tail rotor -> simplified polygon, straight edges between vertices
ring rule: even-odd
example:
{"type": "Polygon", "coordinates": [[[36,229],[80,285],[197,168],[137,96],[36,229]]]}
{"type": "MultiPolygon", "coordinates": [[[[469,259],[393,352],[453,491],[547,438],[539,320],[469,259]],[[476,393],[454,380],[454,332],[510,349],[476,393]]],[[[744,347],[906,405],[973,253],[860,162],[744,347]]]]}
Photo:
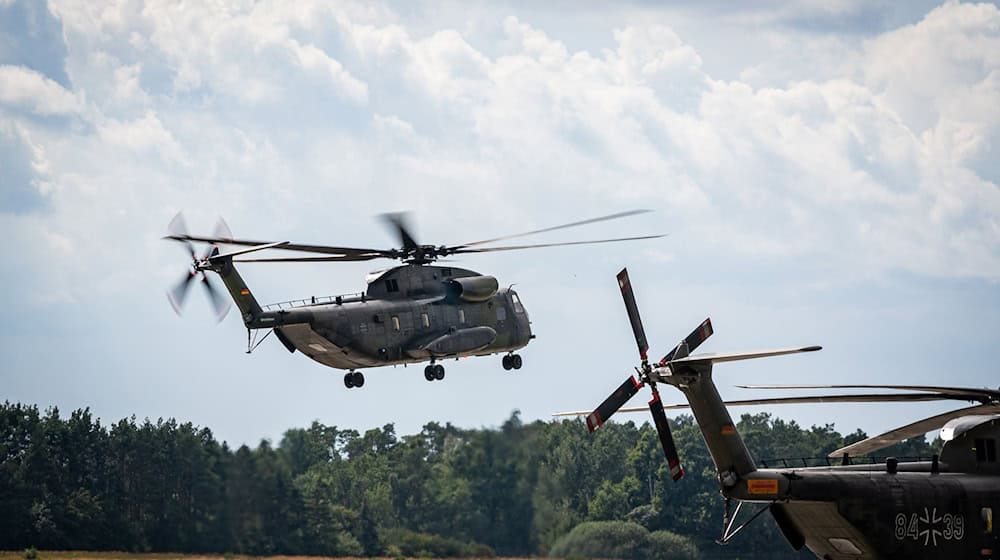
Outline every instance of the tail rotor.
{"type": "MultiPolygon", "coordinates": [[[[221,322],[229,311],[230,303],[220,292],[206,274],[206,270],[212,270],[209,259],[219,252],[217,245],[210,245],[203,257],[199,258],[193,244],[186,239],[179,239],[186,249],[191,259],[191,267],[187,274],[172,288],[167,291],[168,300],[176,313],[182,315],[183,307],[192,283],[200,275],[200,283],[204,286],[212,306],[217,322],[221,322]]],[[[171,221],[168,227],[168,233],[172,236],[187,237],[187,227],[182,214],[178,213],[171,221]]],[[[232,235],[224,220],[220,218],[215,229],[215,236],[220,238],[231,239],[232,235]]]]}
{"type": "MultiPolygon", "coordinates": [[[[644,330],[627,270],[624,269],[618,273],[617,278],[639,353],[640,365],[635,368],[638,376],[632,375],[620,386],[587,417],[587,424],[589,431],[593,432],[605,422],[640,390],[641,386],[648,385],[653,396],[648,403],[664,454],[668,462],[672,477],[676,481],[685,475],[656,384],[658,377],[648,360],[649,345],[644,330]]],[[[686,356],[713,333],[710,320],[706,319],[700,326],[683,340],[658,363],[657,367],[666,366],[671,360],[686,356]]]]}

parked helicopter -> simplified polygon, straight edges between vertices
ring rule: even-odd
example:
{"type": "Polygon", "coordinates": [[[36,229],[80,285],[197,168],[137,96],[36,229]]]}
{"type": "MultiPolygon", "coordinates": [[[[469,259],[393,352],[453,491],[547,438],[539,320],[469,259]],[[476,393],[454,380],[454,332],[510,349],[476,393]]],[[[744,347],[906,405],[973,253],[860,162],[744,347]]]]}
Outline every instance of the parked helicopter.
{"type": "Polygon", "coordinates": [[[457,267],[430,265],[441,258],[456,255],[547,247],[631,241],[657,238],[661,235],[525,245],[484,247],[495,242],[635,215],[648,210],[633,210],[526,232],[456,245],[419,245],[400,213],[382,216],[400,237],[400,249],[374,249],[235,239],[221,219],[213,236],[189,235],[181,213],[171,221],[166,238],[184,243],[192,259],[191,269],[167,297],[179,314],[192,283],[199,275],[220,321],[229,310],[229,303],[218,292],[205,274],[210,271],[219,274],[241,314],[248,333],[248,354],[272,333],[290,351],[299,351],[325,366],[345,370],[344,383],[347,388],[364,386],[365,377],[357,368],[428,362],[423,374],[428,381],[444,379],[445,371],[439,360],[501,353],[504,370],[521,369],[523,360],[516,352],[534,339],[527,312],[517,293],[511,287],[500,289],[497,278],[457,267]],[[305,299],[261,306],[236,270],[234,263],[257,262],[356,262],[378,259],[401,260],[403,265],[368,274],[365,293],[305,299]],[[308,257],[265,257],[249,258],[244,255],[266,250],[294,251],[324,255],[308,257]],[[198,257],[193,242],[209,243],[209,251],[198,257]],[[220,245],[244,248],[221,253],[220,245]]]}
{"type": "Polygon", "coordinates": [[[797,551],[804,546],[821,559],[917,559],[992,558],[998,544],[992,516],[1000,506],[1000,465],[997,461],[996,443],[1000,435],[1000,390],[897,385],[792,385],[744,386],[771,389],[887,389],[911,392],[899,393],[822,395],[757,399],[723,402],[711,377],[714,363],[820,350],[815,346],[756,352],[689,354],[714,332],[709,318],[656,364],[647,362],[648,346],[626,269],[617,277],[640,353],[639,380],[632,376],[594,410],[558,414],[587,416],[587,426],[592,433],[617,411],[637,412],[646,407],[621,408],[644,384],[650,387],[653,397],[648,406],[675,482],[685,475],[663,409],[691,408],[717,469],[721,493],[726,498],[726,514],[720,545],[727,542],[766,510],[770,512],[789,544],[797,551]],[[972,401],[979,404],[923,419],[835,450],[829,456],[836,463],[813,467],[783,464],[781,468],[757,468],[725,406],[826,402],[907,402],[932,400],[972,401]],[[862,462],[853,457],[877,450],[940,427],[944,448],[929,461],[902,462],[890,457],[883,462],[862,462]],[[656,383],[675,385],[686,397],[687,405],[662,405],[656,383]],[[763,504],[747,521],[735,526],[743,502],[763,504]]]}

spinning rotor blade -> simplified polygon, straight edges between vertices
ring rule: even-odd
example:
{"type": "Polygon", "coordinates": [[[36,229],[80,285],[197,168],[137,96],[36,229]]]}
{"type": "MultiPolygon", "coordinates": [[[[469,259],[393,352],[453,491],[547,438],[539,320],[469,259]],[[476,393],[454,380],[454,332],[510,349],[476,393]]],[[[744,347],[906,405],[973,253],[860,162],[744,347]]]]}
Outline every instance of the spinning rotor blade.
{"type": "Polygon", "coordinates": [[[658,434],[672,477],[675,482],[684,476],[684,471],[681,465],[679,457],[667,418],[658,392],[654,391],[653,398],[649,401],[648,406],[654,420],[654,424],[657,430],[658,434]]]}
{"type": "Polygon", "coordinates": [[[605,422],[620,408],[637,393],[641,385],[635,376],[631,376],[592,412],[585,418],[589,432],[593,432],[605,422]]]}
{"type": "Polygon", "coordinates": [[[641,320],[632,288],[628,275],[627,268],[623,268],[617,275],[617,279],[623,298],[627,312],[632,328],[640,356],[645,366],[647,359],[648,343],[641,320]]]}
{"type": "Polygon", "coordinates": [[[407,227],[406,220],[406,213],[398,212],[400,213],[388,213],[380,215],[382,219],[395,230],[404,249],[415,249],[420,246],[410,232],[410,228],[407,227]]]}
{"type": "Polygon", "coordinates": [[[207,276],[203,274],[202,277],[202,283],[205,287],[212,304],[215,314],[217,322],[221,322],[228,313],[231,304],[219,293],[217,289],[207,276]]]}
{"type": "Polygon", "coordinates": [[[192,281],[197,274],[192,270],[179,282],[172,289],[167,292],[167,296],[170,303],[174,310],[178,315],[182,314],[183,305],[192,281]]]}
{"type": "Polygon", "coordinates": [[[492,252],[518,250],[538,248],[579,245],[595,244],[661,238],[665,235],[652,235],[650,236],[642,236],[622,238],[596,240],[586,241],[564,242],[526,245],[466,249],[461,246],[449,248],[448,254],[485,253],[492,252]]]}
{"type": "Polygon", "coordinates": [[[828,457],[840,457],[846,454],[852,456],[863,455],[889,446],[906,439],[925,434],[930,431],[941,428],[950,420],[969,415],[984,415],[1000,413],[1000,404],[985,404],[959,409],[923,419],[915,422],[840,448],[830,453],[828,457]]]}
{"type": "Polygon", "coordinates": [[[644,208],[639,210],[632,210],[570,223],[521,233],[467,243],[457,246],[459,248],[463,248],[492,243],[499,241],[517,238],[547,232],[573,227],[640,214],[652,211],[644,208]]]}
{"type": "MultiPolygon", "coordinates": [[[[395,258],[395,251],[387,250],[317,245],[287,243],[282,245],[279,250],[339,255],[375,254],[389,258],[395,258]]],[[[182,241],[192,241],[216,244],[225,244],[251,247],[272,244],[277,242],[201,236],[172,234],[165,237],[167,239],[182,241]]]]}
{"type": "Polygon", "coordinates": [[[659,365],[663,366],[676,358],[681,358],[685,357],[714,333],[710,318],[706,318],[703,322],[682,341],[660,360],[659,365]]]}
{"type": "Polygon", "coordinates": [[[233,259],[233,262],[245,263],[252,262],[345,262],[366,261],[381,258],[386,258],[382,255],[365,255],[359,254],[357,255],[341,255],[325,257],[299,257],[255,258],[233,259]]]}
{"type": "Polygon", "coordinates": [[[168,225],[169,238],[178,240],[183,242],[189,253],[192,259],[196,259],[196,252],[194,246],[187,239],[187,227],[182,212],[178,212],[168,225]]]}
{"type": "Polygon", "coordinates": [[[222,217],[220,216],[213,231],[213,235],[218,238],[223,239],[232,239],[233,235],[228,225],[222,217]]]}

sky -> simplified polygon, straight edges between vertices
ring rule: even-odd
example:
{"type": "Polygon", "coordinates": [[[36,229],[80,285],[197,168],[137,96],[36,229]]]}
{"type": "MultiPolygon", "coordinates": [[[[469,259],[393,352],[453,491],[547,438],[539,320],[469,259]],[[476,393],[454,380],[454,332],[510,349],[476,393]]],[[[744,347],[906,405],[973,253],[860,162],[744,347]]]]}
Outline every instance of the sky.
{"type": "MultiPolygon", "coordinates": [[[[108,424],[124,417],[177,419],[208,427],[232,445],[279,439],[284,430],[317,421],[360,431],[393,423],[398,434],[414,433],[431,420],[471,428],[498,426],[518,409],[523,420],[547,419],[553,411],[593,408],[625,378],[639,361],[614,276],[628,266],[654,356],[664,353],[709,315],[716,333],[700,350],[719,351],[820,344],[820,353],[718,365],[714,376],[725,398],[761,396],[733,386],[740,383],[879,383],[997,387],[1000,306],[1000,11],[996,4],[834,0],[796,2],[524,2],[500,1],[380,2],[116,2],[0,0],[0,309],[0,399],[69,411],[87,407],[108,424]],[[237,237],[348,246],[393,248],[398,240],[377,219],[384,212],[409,211],[420,243],[457,244],[631,209],[653,210],[631,218],[541,235],[532,241],[550,242],[663,233],[665,238],[631,243],[466,256],[455,263],[516,285],[536,332],[518,372],[503,371],[499,356],[448,362],[446,380],[427,384],[419,367],[369,369],[363,389],[346,390],[340,373],[285,350],[273,337],[247,356],[245,331],[237,313],[216,325],[204,294],[192,292],[185,316],[177,318],[164,295],[189,266],[183,248],[161,239],[172,216],[183,210],[191,231],[208,234],[221,215],[237,237]]],[[[261,303],[360,291],[374,263],[245,265],[240,270],[261,303]]],[[[790,406],[738,410],[872,434],[954,407],[945,403],[790,406]]],[[[663,400],[677,403],[682,395],[669,389],[663,400]]]]}

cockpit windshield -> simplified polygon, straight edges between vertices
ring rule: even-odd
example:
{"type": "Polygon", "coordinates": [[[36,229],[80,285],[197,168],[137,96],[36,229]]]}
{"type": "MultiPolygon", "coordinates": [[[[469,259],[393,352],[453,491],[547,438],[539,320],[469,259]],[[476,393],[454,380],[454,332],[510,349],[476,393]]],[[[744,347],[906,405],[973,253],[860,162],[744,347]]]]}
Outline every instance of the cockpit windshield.
{"type": "Polygon", "coordinates": [[[511,298],[514,310],[517,313],[524,313],[524,309],[520,301],[518,296],[515,292],[511,291],[511,298]]]}

